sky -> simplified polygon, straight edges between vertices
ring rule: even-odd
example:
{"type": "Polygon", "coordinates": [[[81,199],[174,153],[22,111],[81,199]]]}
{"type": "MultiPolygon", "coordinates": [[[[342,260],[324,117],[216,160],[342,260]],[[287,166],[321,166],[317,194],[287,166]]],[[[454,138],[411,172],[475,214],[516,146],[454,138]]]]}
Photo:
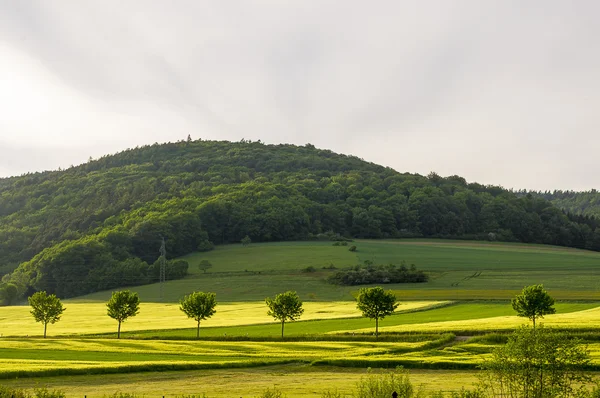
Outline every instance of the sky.
{"type": "Polygon", "coordinates": [[[0,177],[75,165],[132,147],[187,138],[238,141],[242,139],[272,143],[311,144],[394,168],[400,172],[464,176],[469,182],[539,190],[600,188],[600,46],[599,1],[427,0],[419,1],[287,0],[179,0],[170,2],[155,0],[34,0],[22,1],[0,0],[0,177]]]}

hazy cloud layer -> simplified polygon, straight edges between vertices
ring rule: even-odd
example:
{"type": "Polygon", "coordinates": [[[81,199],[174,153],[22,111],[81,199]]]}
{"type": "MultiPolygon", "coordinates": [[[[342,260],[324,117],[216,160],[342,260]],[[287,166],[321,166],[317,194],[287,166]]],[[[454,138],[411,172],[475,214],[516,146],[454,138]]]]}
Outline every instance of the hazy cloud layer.
{"type": "Polygon", "coordinates": [[[0,176],[67,166],[137,145],[183,139],[190,133],[193,138],[306,143],[365,158],[403,172],[457,174],[480,183],[538,189],[600,189],[600,168],[596,159],[600,146],[600,50],[598,46],[600,2],[592,1],[455,1],[435,0],[415,2],[293,1],[266,0],[214,1],[88,1],[84,0],[32,1],[0,0],[0,176]]]}

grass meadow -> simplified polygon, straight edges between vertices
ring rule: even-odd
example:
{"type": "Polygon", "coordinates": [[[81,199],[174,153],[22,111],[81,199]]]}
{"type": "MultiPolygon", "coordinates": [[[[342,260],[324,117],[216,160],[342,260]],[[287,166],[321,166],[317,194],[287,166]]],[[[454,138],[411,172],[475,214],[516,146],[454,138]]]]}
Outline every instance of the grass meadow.
{"type": "Polygon", "coordinates": [[[202,393],[212,396],[256,396],[267,387],[280,386],[289,397],[317,396],[328,387],[349,392],[369,367],[376,369],[401,365],[411,369],[413,383],[429,390],[456,390],[475,382],[477,365],[491,353],[497,341],[480,336],[486,333],[507,333],[528,320],[516,317],[509,300],[526,285],[541,283],[557,301],[557,314],[544,317],[543,324],[585,336],[592,359],[592,369],[600,369],[600,284],[600,253],[539,245],[429,240],[400,240],[380,241],[356,240],[357,253],[328,242],[292,242],[219,246],[213,252],[189,254],[190,275],[182,280],[167,282],[162,300],[158,284],[129,288],[139,293],[142,303],[139,314],[123,323],[121,341],[115,338],[117,322],[107,316],[105,304],[112,292],[100,292],[64,301],[66,309],[60,322],[48,326],[48,339],[42,339],[43,325],[34,322],[27,306],[0,307],[0,383],[15,387],[45,387],[62,389],[70,396],[100,396],[118,391],[136,392],[149,396],[202,393]],[[362,317],[353,299],[361,286],[335,286],[325,282],[332,264],[337,270],[367,261],[381,263],[413,263],[430,275],[430,281],[422,284],[391,284],[382,286],[393,291],[401,302],[397,313],[380,321],[381,341],[374,339],[374,321],[362,317]],[[286,323],[284,341],[280,339],[280,323],[267,316],[264,298],[288,290],[296,290],[304,302],[305,312],[300,321],[286,323]],[[217,314],[202,323],[200,340],[195,340],[195,323],[180,312],[178,302],[183,295],[197,290],[217,293],[217,314]],[[204,258],[214,265],[206,274],[196,267],[204,258]],[[316,272],[304,272],[307,267],[314,267],[316,272]]]}
{"type": "MultiPolygon", "coordinates": [[[[296,364],[273,365],[257,368],[217,369],[207,369],[199,371],[157,372],[105,375],[67,376],[2,380],[3,385],[20,388],[30,388],[36,385],[65,391],[67,397],[81,397],[85,395],[91,398],[101,397],[118,392],[130,392],[148,397],[156,397],[195,394],[200,395],[205,394],[209,397],[257,397],[267,388],[279,388],[290,398],[319,397],[324,390],[337,390],[343,393],[349,394],[358,381],[366,375],[366,369],[358,368],[343,368],[327,366],[314,366],[294,363],[296,364]]],[[[410,378],[413,384],[427,391],[452,391],[459,390],[464,386],[468,388],[477,382],[477,375],[472,372],[449,370],[433,370],[410,369],[410,378]]]]}
{"type": "MultiPolygon", "coordinates": [[[[267,336],[270,329],[274,330],[274,336],[278,336],[280,324],[271,317],[267,316],[266,303],[262,302],[218,303],[216,315],[201,323],[201,335],[221,335],[230,331],[240,330],[237,335],[243,336],[250,330],[258,331],[252,336],[267,336]],[[245,329],[251,325],[258,325],[255,329],[245,329]]],[[[66,309],[58,323],[48,325],[48,336],[116,333],[117,321],[107,316],[106,303],[94,302],[90,303],[72,302],[68,300],[63,303],[66,309]]],[[[186,317],[177,304],[167,303],[141,303],[139,314],[125,321],[122,326],[122,333],[134,332],[171,330],[183,337],[195,337],[195,321],[186,317]]],[[[41,336],[43,332],[43,325],[34,321],[27,306],[13,306],[9,307],[0,307],[0,333],[3,337],[16,336],[41,336]]],[[[355,301],[343,302],[307,302],[303,304],[304,312],[301,325],[307,325],[312,320],[331,320],[354,317],[356,322],[362,315],[357,309],[355,301]]],[[[398,311],[417,311],[452,304],[446,301],[409,301],[399,303],[398,311]]],[[[331,328],[312,330],[310,327],[302,326],[305,334],[323,333],[323,329],[331,332],[331,328]]],[[[310,324],[319,326],[319,321],[310,324]]],[[[345,321],[341,321],[340,325],[346,325],[345,321]]],[[[296,330],[291,322],[292,330],[296,330]]],[[[359,323],[365,327],[366,323],[359,323]]]]}
{"type": "MultiPolygon", "coordinates": [[[[350,252],[345,246],[332,246],[332,242],[287,242],[251,244],[245,247],[239,244],[218,246],[213,251],[193,254],[184,257],[190,264],[190,274],[186,279],[167,282],[163,301],[160,297],[158,284],[135,287],[143,302],[176,302],[186,293],[196,290],[215,292],[220,300],[225,302],[256,301],[286,290],[295,290],[306,301],[353,301],[359,286],[333,286],[324,280],[334,271],[323,269],[332,265],[338,269],[353,266],[368,260],[381,264],[406,262],[430,273],[430,281],[423,284],[389,284],[384,286],[395,291],[400,300],[509,300],[526,285],[541,283],[559,300],[600,300],[600,253],[575,249],[538,245],[436,240],[356,240],[357,252],[350,252]],[[206,274],[198,269],[198,263],[205,258],[214,265],[206,274]],[[302,272],[308,267],[314,267],[317,272],[302,272]]],[[[79,298],[84,301],[107,301],[111,292],[99,292],[79,298]]]]}

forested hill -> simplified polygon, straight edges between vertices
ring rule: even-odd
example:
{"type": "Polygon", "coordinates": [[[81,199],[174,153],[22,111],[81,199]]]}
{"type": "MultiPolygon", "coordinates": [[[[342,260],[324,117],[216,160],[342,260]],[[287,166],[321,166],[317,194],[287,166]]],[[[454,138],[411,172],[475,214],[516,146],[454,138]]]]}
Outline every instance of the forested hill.
{"type": "Polygon", "coordinates": [[[600,192],[594,190],[580,192],[555,190],[551,192],[531,192],[532,195],[543,198],[552,202],[556,206],[570,213],[586,216],[600,217],[600,192]]]}
{"type": "MultiPolygon", "coordinates": [[[[165,238],[169,257],[176,257],[197,250],[210,250],[212,245],[239,241],[247,235],[254,241],[267,241],[312,239],[326,232],[359,238],[432,237],[471,239],[492,239],[553,244],[600,250],[600,229],[596,218],[572,219],[547,201],[530,195],[521,198],[501,188],[466,182],[463,178],[403,174],[354,157],[317,149],[312,146],[274,145],[244,141],[237,143],[189,140],[128,150],[61,171],[38,173],[0,180],[0,264],[7,273],[19,265],[16,271],[4,277],[0,291],[8,287],[20,295],[36,290],[47,290],[66,298],[101,289],[151,282],[159,277],[154,263],[157,258],[161,235],[165,238]]],[[[182,267],[173,264],[167,277],[181,277],[182,267]]]]}

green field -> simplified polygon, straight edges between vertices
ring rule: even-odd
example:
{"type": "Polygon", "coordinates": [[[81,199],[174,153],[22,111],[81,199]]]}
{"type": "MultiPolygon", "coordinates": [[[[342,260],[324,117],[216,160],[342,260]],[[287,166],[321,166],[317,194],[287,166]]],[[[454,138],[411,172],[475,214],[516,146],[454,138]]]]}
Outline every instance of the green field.
{"type": "Polygon", "coordinates": [[[71,395],[101,396],[119,391],[134,391],[153,396],[207,392],[211,396],[252,396],[274,385],[282,387],[290,397],[318,396],[323,389],[334,387],[347,392],[367,369],[402,365],[411,369],[416,384],[423,383],[425,389],[457,389],[476,380],[473,371],[496,345],[472,336],[495,331],[508,332],[529,321],[516,316],[508,300],[526,285],[541,283],[557,301],[556,314],[544,317],[544,325],[596,336],[588,341],[594,369],[600,369],[600,346],[595,330],[600,330],[600,253],[546,246],[481,242],[418,240],[374,241],[358,240],[356,253],[330,242],[297,242],[219,246],[214,251],[186,256],[190,264],[190,274],[186,279],[166,282],[164,300],[160,301],[158,285],[133,287],[143,301],[139,315],[123,323],[123,340],[115,340],[116,322],[107,316],[105,304],[111,292],[101,292],[65,301],[66,310],[61,321],[48,327],[49,340],[40,339],[43,327],[33,321],[26,306],[0,307],[0,376],[4,385],[31,387],[37,385],[63,389],[71,395]],[[374,341],[374,321],[362,317],[353,299],[360,286],[334,286],[325,281],[331,265],[339,269],[367,261],[379,263],[413,263],[431,276],[426,284],[387,284],[401,301],[397,313],[380,321],[381,341],[374,341]],[[305,312],[300,321],[286,323],[286,340],[280,341],[280,325],[266,314],[264,298],[288,290],[296,290],[304,302],[305,312]],[[194,323],[180,312],[177,302],[183,295],[197,290],[217,292],[217,314],[202,323],[201,340],[196,342],[194,323]],[[214,265],[205,275],[196,266],[204,258],[214,265]],[[317,272],[302,272],[311,265],[317,272]]]}
{"type": "MultiPolygon", "coordinates": [[[[219,246],[213,251],[189,255],[184,257],[190,264],[190,274],[186,279],[166,282],[164,302],[176,302],[186,293],[196,290],[216,292],[219,301],[232,302],[261,300],[285,290],[295,290],[305,301],[336,301],[353,300],[358,286],[333,286],[324,279],[333,272],[322,268],[332,265],[340,269],[371,260],[378,264],[407,262],[430,274],[430,281],[424,284],[389,284],[384,287],[395,290],[400,299],[415,300],[509,300],[526,285],[541,283],[559,300],[600,300],[600,253],[582,250],[550,246],[480,242],[432,240],[409,240],[379,241],[356,240],[358,251],[353,253],[343,246],[332,246],[332,242],[286,242],[219,246]],[[205,275],[196,267],[203,258],[214,265],[205,275]],[[301,271],[311,265],[318,272],[306,273],[301,271]]],[[[143,301],[160,302],[158,285],[134,287],[143,301]]],[[[111,292],[100,292],[81,297],[85,301],[107,301],[111,292]]]]}

